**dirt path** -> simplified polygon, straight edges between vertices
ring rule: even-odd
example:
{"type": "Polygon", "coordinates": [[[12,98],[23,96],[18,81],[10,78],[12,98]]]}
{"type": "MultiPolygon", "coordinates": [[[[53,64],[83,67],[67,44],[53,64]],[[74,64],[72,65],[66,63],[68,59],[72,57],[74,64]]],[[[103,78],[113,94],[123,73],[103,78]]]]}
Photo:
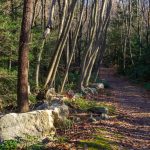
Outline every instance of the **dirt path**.
{"type": "Polygon", "coordinates": [[[73,111],[70,116],[72,117],[78,116],[80,121],[75,122],[74,126],[65,132],[62,130],[58,132],[60,136],[66,136],[70,144],[75,148],[67,148],[64,150],[82,150],[87,149],[81,147],[79,143],[82,141],[88,142],[88,149],[93,150],[92,145],[96,146],[95,150],[137,150],[150,150],[150,93],[142,88],[132,84],[126,79],[117,75],[113,69],[102,68],[100,72],[100,78],[106,80],[112,88],[105,89],[104,91],[100,91],[98,95],[91,95],[91,98],[87,99],[91,102],[93,99],[98,105],[98,103],[106,106],[111,105],[112,108],[116,108],[115,113],[110,113],[111,115],[108,120],[101,120],[94,122],[88,122],[91,112],[82,112],[78,111],[74,112],[74,106],[73,111]]]}
{"type": "Polygon", "coordinates": [[[116,119],[112,120],[105,121],[100,124],[104,126],[104,127],[111,131],[117,132],[120,136],[121,134],[121,139],[118,141],[118,145],[120,145],[120,149],[124,148],[128,149],[137,150],[150,150],[150,93],[142,88],[143,87],[138,87],[130,83],[124,78],[118,77],[113,69],[110,69],[102,68],[100,72],[100,74],[101,78],[107,80],[111,86],[111,90],[109,88],[110,96],[101,98],[103,101],[107,101],[112,104],[116,106],[116,110],[119,115],[116,119]]]}

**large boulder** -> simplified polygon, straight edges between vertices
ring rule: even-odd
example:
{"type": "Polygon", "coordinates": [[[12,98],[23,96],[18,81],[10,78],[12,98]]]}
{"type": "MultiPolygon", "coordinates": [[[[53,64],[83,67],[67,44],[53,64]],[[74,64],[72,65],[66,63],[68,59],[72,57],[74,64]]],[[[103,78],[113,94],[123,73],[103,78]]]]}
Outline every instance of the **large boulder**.
{"type": "Polygon", "coordinates": [[[12,113],[0,116],[0,141],[8,140],[13,139],[22,138],[24,139],[28,135],[39,138],[40,139],[44,138],[47,136],[51,136],[52,138],[55,133],[55,122],[57,122],[57,124],[61,123],[67,117],[69,113],[68,107],[66,105],[62,104],[57,104],[55,103],[50,106],[50,109],[44,110],[36,110],[31,112],[23,113],[12,113]]]}
{"type": "Polygon", "coordinates": [[[13,113],[7,114],[1,117],[0,120],[1,124],[0,125],[0,139],[1,141],[6,140],[21,138],[25,138],[27,135],[39,137],[40,138],[47,135],[51,135],[55,133],[55,129],[53,124],[54,122],[54,120],[53,115],[51,110],[38,110],[40,111],[36,111],[25,113],[19,113],[21,114],[13,113]]]}

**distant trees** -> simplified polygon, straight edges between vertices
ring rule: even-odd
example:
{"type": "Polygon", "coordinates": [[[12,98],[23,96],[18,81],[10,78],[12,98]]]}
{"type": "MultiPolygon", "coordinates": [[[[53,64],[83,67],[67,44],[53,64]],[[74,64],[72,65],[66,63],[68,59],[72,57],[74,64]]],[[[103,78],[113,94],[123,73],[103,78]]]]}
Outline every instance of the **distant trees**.
{"type": "Polygon", "coordinates": [[[90,18],[91,18],[89,21],[89,27],[87,30],[88,36],[86,48],[88,50],[85,50],[82,63],[81,70],[81,74],[80,79],[79,88],[82,88],[82,86],[88,86],[92,71],[96,61],[96,59],[99,59],[98,55],[99,56],[103,54],[105,50],[104,44],[106,39],[107,30],[109,22],[111,9],[112,1],[110,0],[102,1],[100,5],[98,0],[95,0],[92,5],[91,15],[90,18]]]}
{"type": "Polygon", "coordinates": [[[28,92],[28,80],[29,62],[29,46],[30,38],[31,24],[32,18],[33,2],[30,0],[24,0],[23,14],[22,21],[20,37],[19,48],[18,66],[18,85],[17,98],[18,108],[19,112],[25,112],[29,110],[28,92]]]}
{"type": "Polygon", "coordinates": [[[117,65],[120,71],[126,73],[124,74],[128,74],[134,78],[142,79],[147,80],[150,73],[149,69],[150,65],[148,57],[150,57],[150,51],[147,49],[150,49],[150,36],[149,38],[150,30],[150,1],[148,0],[123,0],[119,1],[116,1],[116,6],[117,6],[114,12],[116,14],[113,16],[111,16],[111,25],[109,26],[108,43],[107,48],[107,52],[105,55],[106,61],[109,60],[114,64],[117,65]]]}

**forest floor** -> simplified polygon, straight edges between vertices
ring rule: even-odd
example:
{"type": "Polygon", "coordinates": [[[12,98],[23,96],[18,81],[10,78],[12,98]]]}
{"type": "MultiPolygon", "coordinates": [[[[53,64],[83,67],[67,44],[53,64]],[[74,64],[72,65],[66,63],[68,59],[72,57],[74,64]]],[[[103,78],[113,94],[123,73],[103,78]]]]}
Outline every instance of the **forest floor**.
{"type": "MultiPolygon", "coordinates": [[[[141,86],[131,83],[127,78],[120,76],[116,73],[115,69],[109,68],[102,68],[100,71],[100,79],[106,80],[111,87],[103,90],[105,91],[100,91],[98,95],[91,95],[92,97],[86,101],[84,99],[80,99],[75,102],[84,108],[90,104],[97,106],[100,105],[108,107],[110,111],[110,118],[106,120],[102,120],[94,122],[88,122],[91,113],[86,110],[79,110],[73,107],[70,107],[70,120],[74,120],[73,125],[67,125],[67,127],[61,127],[57,129],[57,135],[58,140],[51,142],[48,141],[44,146],[48,150],[110,150],[150,150],[150,92],[146,90],[141,86]]],[[[92,114],[95,115],[96,118],[96,114],[92,114]]],[[[69,102],[72,103],[72,101],[69,102]]]]}
{"type": "MultiPolygon", "coordinates": [[[[132,84],[126,78],[118,76],[115,72],[114,69],[102,68],[100,72],[100,78],[107,80],[111,87],[104,92],[94,97],[94,99],[99,102],[105,103],[111,105],[115,107],[115,112],[114,116],[107,120],[103,120],[93,123],[87,121],[89,116],[90,115],[86,113],[82,113],[78,112],[79,113],[75,114],[81,118],[81,122],[76,124],[74,128],[70,131],[66,131],[66,136],[69,140],[70,143],[74,143],[75,148],[67,148],[72,150],[75,149],[84,149],[99,150],[103,149],[110,150],[150,150],[150,93],[143,88],[137,85],[132,84]]],[[[64,137],[64,132],[63,135],[64,137]]]]}
{"type": "Polygon", "coordinates": [[[100,77],[103,79],[107,80],[111,86],[110,92],[112,96],[109,98],[104,99],[114,105],[115,105],[117,113],[119,115],[116,119],[112,120],[105,121],[103,122],[103,126],[111,131],[116,131],[120,134],[122,135],[121,141],[117,144],[124,146],[123,147],[132,149],[137,150],[137,149],[142,150],[146,150],[150,149],[150,93],[141,87],[131,84],[128,80],[123,77],[117,76],[114,70],[113,69],[109,69],[103,68],[100,72],[100,77]]]}

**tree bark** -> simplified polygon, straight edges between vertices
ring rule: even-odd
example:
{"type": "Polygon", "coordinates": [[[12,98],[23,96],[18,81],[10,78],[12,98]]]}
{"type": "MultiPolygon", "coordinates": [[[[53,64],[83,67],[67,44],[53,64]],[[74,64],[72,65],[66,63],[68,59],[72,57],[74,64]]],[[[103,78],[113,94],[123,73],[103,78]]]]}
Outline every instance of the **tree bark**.
{"type": "Polygon", "coordinates": [[[82,65],[81,74],[79,84],[79,88],[82,89],[85,76],[87,72],[87,68],[86,66],[89,60],[88,61],[88,56],[90,55],[93,45],[95,39],[97,24],[98,7],[98,2],[99,1],[95,0],[93,4],[92,13],[91,12],[92,25],[90,31],[90,43],[89,43],[87,51],[85,53],[85,57],[83,58],[82,65]]]}
{"type": "Polygon", "coordinates": [[[31,26],[32,16],[33,2],[30,0],[24,0],[23,16],[22,21],[21,31],[20,38],[19,47],[18,68],[18,82],[17,87],[18,85],[17,93],[17,97],[18,111],[21,112],[27,112],[29,110],[28,93],[28,58],[29,48],[30,34],[31,26]]]}
{"type": "Polygon", "coordinates": [[[37,93],[39,90],[39,75],[40,71],[39,73],[40,69],[40,65],[42,57],[42,55],[44,48],[43,50],[47,36],[50,34],[53,22],[54,10],[56,4],[56,0],[52,0],[51,9],[50,8],[49,18],[46,29],[45,30],[43,36],[43,38],[39,53],[38,52],[38,57],[36,69],[36,78],[35,76],[36,80],[36,87],[37,93]]]}

